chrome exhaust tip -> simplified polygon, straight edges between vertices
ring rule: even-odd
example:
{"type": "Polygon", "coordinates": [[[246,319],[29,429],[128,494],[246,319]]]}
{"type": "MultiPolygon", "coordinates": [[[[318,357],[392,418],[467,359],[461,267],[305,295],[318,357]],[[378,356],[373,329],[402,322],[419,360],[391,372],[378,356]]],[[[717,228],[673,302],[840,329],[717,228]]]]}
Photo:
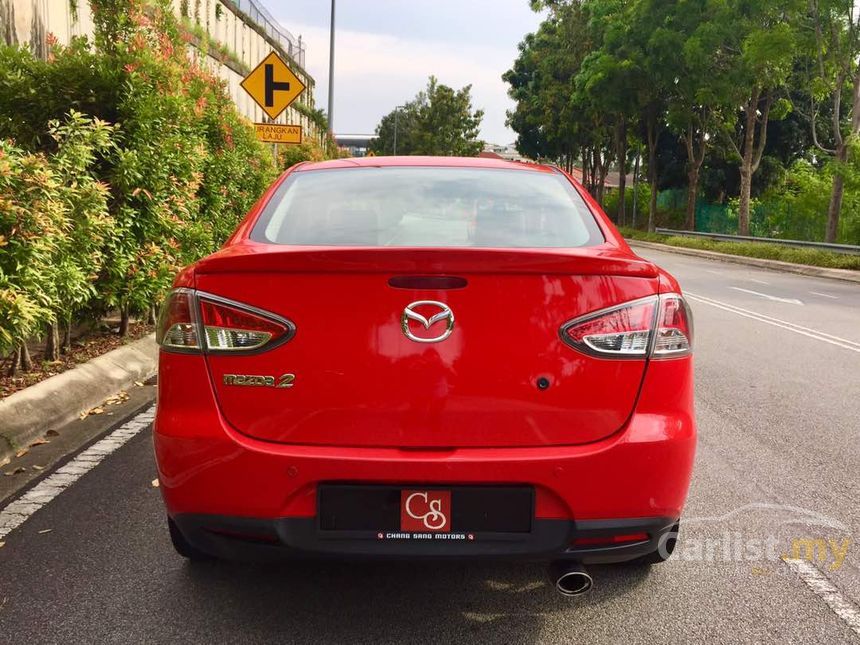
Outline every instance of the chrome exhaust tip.
{"type": "Polygon", "coordinates": [[[559,561],[551,564],[549,568],[549,576],[551,581],[555,586],[557,591],[565,596],[576,596],[589,592],[593,586],[593,580],[581,563],[573,562],[559,561]]]}

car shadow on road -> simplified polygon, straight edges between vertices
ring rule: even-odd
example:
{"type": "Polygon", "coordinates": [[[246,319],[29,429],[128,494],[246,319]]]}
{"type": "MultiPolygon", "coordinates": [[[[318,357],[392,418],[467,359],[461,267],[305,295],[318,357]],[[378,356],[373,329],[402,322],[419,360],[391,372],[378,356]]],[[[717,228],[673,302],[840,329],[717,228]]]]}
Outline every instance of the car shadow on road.
{"type": "Polygon", "coordinates": [[[189,564],[178,570],[174,590],[179,606],[172,604],[164,617],[188,628],[203,615],[208,633],[235,634],[236,623],[243,625],[244,642],[462,642],[531,643],[541,639],[541,627],[548,615],[566,611],[573,620],[580,610],[632,592],[649,577],[647,567],[593,567],[596,584],[593,593],[575,598],[561,597],[549,582],[544,565],[531,563],[399,562],[392,563],[316,561],[299,561],[275,566],[217,563],[189,564]]]}

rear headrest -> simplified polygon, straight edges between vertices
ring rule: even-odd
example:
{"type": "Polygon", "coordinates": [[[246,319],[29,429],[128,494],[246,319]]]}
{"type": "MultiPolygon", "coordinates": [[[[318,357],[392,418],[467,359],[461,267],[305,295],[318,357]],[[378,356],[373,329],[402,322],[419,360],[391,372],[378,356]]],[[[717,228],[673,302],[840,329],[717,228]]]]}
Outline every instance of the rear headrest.
{"type": "Polygon", "coordinates": [[[369,209],[341,208],[336,206],[330,208],[323,227],[325,231],[323,235],[329,244],[359,245],[376,246],[379,226],[377,211],[369,209]]]}
{"type": "Polygon", "coordinates": [[[508,210],[503,208],[483,207],[477,210],[475,224],[475,243],[480,246],[493,246],[500,247],[519,246],[525,234],[525,213],[520,210],[508,210]]]}

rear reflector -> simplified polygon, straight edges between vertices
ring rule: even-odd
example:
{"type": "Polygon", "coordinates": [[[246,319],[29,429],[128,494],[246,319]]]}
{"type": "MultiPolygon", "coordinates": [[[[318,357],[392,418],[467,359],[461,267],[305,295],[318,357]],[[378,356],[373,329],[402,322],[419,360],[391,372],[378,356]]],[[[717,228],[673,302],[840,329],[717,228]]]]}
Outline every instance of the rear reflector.
{"type": "Polygon", "coordinates": [[[169,351],[186,352],[199,352],[203,347],[207,352],[220,353],[255,352],[270,349],[292,338],[295,332],[295,325],[289,320],[262,310],[206,293],[198,293],[191,289],[182,288],[171,291],[162,308],[157,329],[156,340],[161,347],[169,351]]]}
{"type": "Polygon", "coordinates": [[[619,535],[596,537],[586,537],[574,539],[571,544],[574,546],[591,546],[610,545],[646,541],[649,539],[648,533],[643,532],[619,535]]]}
{"type": "Polygon", "coordinates": [[[683,355],[690,353],[692,344],[692,318],[687,304],[679,294],[664,294],[643,298],[592,313],[565,323],[560,330],[561,339],[573,348],[590,355],[608,358],[657,358],[683,355]]]}

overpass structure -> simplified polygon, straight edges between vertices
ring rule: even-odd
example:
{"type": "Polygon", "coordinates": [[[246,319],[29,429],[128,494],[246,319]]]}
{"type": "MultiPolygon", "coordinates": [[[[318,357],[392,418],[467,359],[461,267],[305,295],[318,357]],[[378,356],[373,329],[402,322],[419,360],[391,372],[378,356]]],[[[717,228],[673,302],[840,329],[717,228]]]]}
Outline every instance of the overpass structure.
{"type": "Polygon", "coordinates": [[[335,139],[338,147],[347,149],[352,157],[362,157],[367,155],[371,141],[378,136],[375,134],[362,134],[348,133],[346,134],[336,134],[335,139]]]}

